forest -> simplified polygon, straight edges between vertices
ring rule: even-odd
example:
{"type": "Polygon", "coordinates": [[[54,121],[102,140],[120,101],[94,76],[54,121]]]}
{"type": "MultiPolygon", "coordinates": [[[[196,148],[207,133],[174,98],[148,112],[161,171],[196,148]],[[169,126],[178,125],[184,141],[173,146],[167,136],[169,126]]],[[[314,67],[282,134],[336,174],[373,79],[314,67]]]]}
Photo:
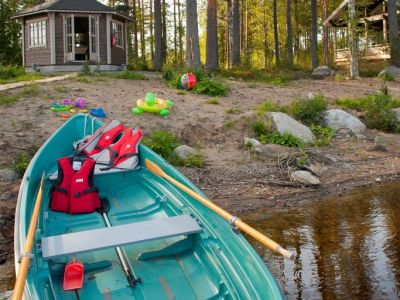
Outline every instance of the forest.
{"type": "MultiPolygon", "coordinates": [[[[343,18],[347,19],[349,26],[337,28],[323,25],[324,20],[341,4],[342,0],[230,0],[224,1],[206,0],[156,0],[152,1],[140,0],[110,0],[102,2],[133,18],[128,33],[129,69],[152,70],[160,70],[167,67],[204,67],[208,70],[225,70],[229,69],[254,70],[294,70],[298,69],[311,70],[320,65],[334,66],[334,51],[338,48],[349,48],[353,63],[362,43],[357,40],[370,32],[370,39],[379,42],[380,37],[374,35],[368,27],[360,26],[360,19],[365,11],[356,7],[364,7],[377,1],[372,0],[348,1],[348,11],[343,18]]],[[[11,64],[21,64],[21,56],[20,27],[16,20],[9,19],[19,10],[24,9],[42,2],[37,0],[22,1],[12,0],[0,0],[0,63],[4,65],[11,64]]],[[[389,0],[387,7],[389,16],[394,14],[395,18],[389,18],[390,27],[389,36],[391,43],[391,59],[393,65],[400,65],[400,58],[398,28],[396,13],[396,0],[389,0]]],[[[359,66],[363,71],[363,61],[359,66]]],[[[368,63],[366,72],[368,76],[368,63]]]]}

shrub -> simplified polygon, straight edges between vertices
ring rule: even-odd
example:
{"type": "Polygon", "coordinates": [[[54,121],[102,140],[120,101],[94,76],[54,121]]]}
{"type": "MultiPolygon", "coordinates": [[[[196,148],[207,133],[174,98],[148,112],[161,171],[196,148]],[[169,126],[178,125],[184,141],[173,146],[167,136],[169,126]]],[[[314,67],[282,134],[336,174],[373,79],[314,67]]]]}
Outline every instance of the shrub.
{"type": "Polygon", "coordinates": [[[12,167],[15,172],[21,177],[23,176],[30,162],[31,158],[28,154],[24,153],[20,155],[14,160],[12,167]]]}
{"type": "Polygon", "coordinates": [[[384,81],[395,81],[395,78],[390,74],[386,72],[384,72],[383,75],[382,74],[379,78],[384,81]]]}
{"type": "Polygon", "coordinates": [[[147,146],[160,155],[166,159],[167,159],[172,155],[174,148],[175,148],[180,145],[179,144],[175,135],[167,131],[153,131],[150,136],[149,138],[144,138],[142,142],[147,146]]]}
{"type": "Polygon", "coordinates": [[[288,107],[288,112],[292,115],[297,119],[308,125],[318,123],[320,120],[322,113],[327,109],[327,103],[325,99],[322,95],[317,95],[310,99],[304,98],[293,101],[288,107]]]}
{"type": "Polygon", "coordinates": [[[198,94],[205,94],[211,96],[223,96],[227,94],[228,88],[223,84],[207,78],[208,79],[204,79],[197,83],[195,87],[194,88],[194,92],[198,94]]]}
{"type": "Polygon", "coordinates": [[[266,112],[276,112],[284,110],[285,109],[274,102],[270,100],[267,100],[257,106],[257,111],[259,115],[263,115],[266,112]]]}
{"type": "Polygon", "coordinates": [[[8,79],[17,77],[25,74],[25,71],[23,67],[14,65],[8,65],[6,66],[0,65],[0,80],[6,80],[8,79]]]}
{"type": "Polygon", "coordinates": [[[201,154],[189,154],[187,158],[186,159],[182,159],[178,157],[175,155],[171,155],[169,159],[169,161],[172,165],[177,166],[194,167],[203,168],[204,166],[204,156],[201,154]]]}
{"type": "Polygon", "coordinates": [[[272,144],[276,144],[289,147],[298,147],[296,148],[303,146],[303,143],[297,138],[289,133],[281,134],[277,132],[273,132],[266,135],[262,135],[258,138],[260,138],[260,142],[264,144],[268,143],[272,144]]]}
{"type": "Polygon", "coordinates": [[[328,146],[331,140],[334,136],[336,131],[329,127],[324,127],[319,125],[311,124],[310,129],[316,138],[316,140],[314,143],[314,145],[319,147],[328,146]]]}
{"type": "Polygon", "coordinates": [[[257,120],[251,124],[251,127],[258,138],[259,137],[265,135],[267,135],[270,131],[270,127],[261,120],[257,120]]]}
{"type": "Polygon", "coordinates": [[[91,74],[91,69],[89,65],[88,61],[85,61],[82,65],[79,75],[87,76],[91,74]]]}

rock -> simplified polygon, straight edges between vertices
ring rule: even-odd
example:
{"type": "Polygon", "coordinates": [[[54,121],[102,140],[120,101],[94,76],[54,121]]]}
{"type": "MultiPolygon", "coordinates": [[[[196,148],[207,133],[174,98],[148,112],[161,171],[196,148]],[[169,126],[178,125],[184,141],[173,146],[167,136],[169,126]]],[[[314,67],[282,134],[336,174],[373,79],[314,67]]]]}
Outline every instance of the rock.
{"type": "Polygon", "coordinates": [[[316,139],[310,129],[306,126],[297,121],[286,114],[279,112],[269,112],[265,114],[271,117],[277,132],[281,134],[289,133],[300,140],[304,143],[310,143],[316,139]]]}
{"type": "Polygon", "coordinates": [[[385,146],[381,144],[375,144],[374,146],[367,148],[367,151],[372,152],[372,151],[383,152],[388,152],[388,148],[385,146]]]}
{"type": "Polygon", "coordinates": [[[5,291],[7,292],[0,293],[0,300],[11,300],[13,294],[13,290],[9,290],[11,291],[5,291]]]}
{"type": "Polygon", "coordinates": [[[246,147],[250,145],[251,145],[251,147],[262,145],[261,142],[256,139],[250,138],[245,137],[244,140],[244,144],[246,147]]]}
{"type": "Polygon", "coordinates": [[[347,128],[341,128],[337,129],[335,133],[335,137],[340,138],[347,138],[351,137],[352,132],[351,129],[347,128]]]}
{"type": "Polygon", "coordinates": [[[323,78],[334,76],[336,72],[334,70],[327,66],[320,66],[315,69],[314,69],[312,73],[312,77],[316,79],[325,79],[323,78]]]}
{"type": "Polygon", "coordinates": [[[366,127],[359,119],[344,111],[340,109],[329,109],[331,110],[327,110],[324,116],[324,119],[327,126],[332,128],[336,130],[343,128],[347,128],[351,130],[354,134],[361,133],[365,132],[366,128],[366,127]]]}
{"type": "Polygon", "coordinates": [[[360,140],[366,140],[367,138],[368,137],[363,134],[358,133],[354,135],[356,136],[355,137],[360,140]]]}
{"type": "Polygon", "coordinates": [[[14,193],[10,191],[7,191],[3,193],[0,196],[0,201],[4,201],[15,200],[17,199],[17,195],[14,193]]]}
{"type": "Polygon", "coordinates": [[[291,174],[291,179],[294,181],[303,185],[310,186],[310,185],[313,186],[318,185],[321,183],[319,179],[315,176],[310,173],[311,172],[305,171],[296,171],[291,174]]]}
{"type": "Polygon", "coordinates": [[[191,155],[199,155],[199,152],[196,150],[186,145],[181,145],[179,146],[173,150],[173,153],[178,157],[185,160],[186,159],[191,155]]]}
{"type": "Polygon", "coordinates": [[[395,108],[390,110],[393,112],[394,112],[395,116],[398,122],[399,120],[400,122],[400,108],[395,108]]]}
{"type": "Polygon", "coordinates": [[[384,76],[385,73],[395,78],[400,78],[400,68],[398,68],[394,66],[388,66],[379,73],[378,77],[384,76]]]}
{"type": "Polygon", "coordinates": [[[0,182],[11,182],[17,180],[19,176],[18,175],[15,171],[9,168],[5,168],[0,170],[0,182]]]}
{"type": "Polygon", "coordinates": [[[377,182],[382,182],[382,179],[378,177],[379,178],[375,178],[374,181],[377,182]]]}
{"type": "Polygon", "coordinates": [[[274,144],[267,144],[263,145],[255,145],[254,150],[258,155],[266,157],[273,157],[289,155],[292,151],[292,149],[291,148],[278,145],[274,144]]]}
{"type": "Polygon", "coordinates": [[[326,172],[328,169],[327,167],[317,162],[313,162],[308,165],[305,165],[304,168],[312,172],[314,175],[318,176],[322,176],[322,174],[326,172]]]}

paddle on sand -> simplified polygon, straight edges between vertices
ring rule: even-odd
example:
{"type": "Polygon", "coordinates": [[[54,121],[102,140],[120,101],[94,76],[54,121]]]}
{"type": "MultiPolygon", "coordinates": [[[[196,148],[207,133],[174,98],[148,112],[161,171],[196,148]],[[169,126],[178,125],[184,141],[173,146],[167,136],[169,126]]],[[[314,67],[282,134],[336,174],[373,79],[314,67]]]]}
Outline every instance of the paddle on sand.
{"type": "Polygon", "coordinates": [[[277,243],[261,233],[255,229],[231,214],[218,206],[212,202],[206,199],[191,189],[184,185],[179,182],[168,175],[157,165],[153,162],[145,158],[145,164],[147,169],[151,172],[158,176],[163,178],[170,182],[188,194],[207,207],[215,212],[235,226],[251,236],[272,250],[280,254],[289,259],[294,259],[294,254],[289,251],[285,249],[277,243]]]}

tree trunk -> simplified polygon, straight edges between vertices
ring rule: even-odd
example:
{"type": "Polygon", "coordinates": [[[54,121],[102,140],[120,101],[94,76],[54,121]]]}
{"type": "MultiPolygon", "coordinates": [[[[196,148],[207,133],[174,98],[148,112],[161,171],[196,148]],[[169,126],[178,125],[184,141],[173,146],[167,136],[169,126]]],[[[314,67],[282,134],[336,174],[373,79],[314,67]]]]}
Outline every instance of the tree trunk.
{"type": "Polygon", "coordinates": [[[163,0],[162,9],[162,24],[163,22],[162,30],[163,52],[163,61],[166,61],[167,57],[167,28],[166,11],[167,9],[165,0],[163,0]]]}
{"type": "Polygon", "coordinates": [[[240,64],[240,4],[239,0],[233,0],[232,15],[232,51],[231,60],[232,58],[231,65],[234,66],[239,66],[240,64]]]}
{"type": "Polygon", "coordinates": [[[395,67],[400,67],[400,41],[398,24],[396,0],[388,0],[387,5],[388,12],[389,34],[390,45],[391,59],[391,64],[397,66],[395,67]]]}
{"type": "Polygon", "coordinates": [[[287,10],[286,14],[287,20],[287,38],[286,42],[287,60],[288,66],[291,67],[293,66],[293,49],[292,30],[292,0],[287,0],[287,10]]]}
{"type": "Polygon", "coordinates": [[[264,68],[267,68],[268,64],[268,42],[267,37],[268,39],[267,32],[268,34],[267,23],[267,15],[266,0],[264,0],[263,3],[263,31],[264,35],[263,44],[264,62],[264,68]]]}
{"type": "Polygon", "coordinates": [[[273,15],[274,33],[274,37],[275,55],[275,65],[278,66],[279,66],[280,62],[279,45],[278,27],[277,8],[277,0],[273,0],[273,15]]]}
{"type": "MultiPolygon", "coordinates": [[[[323,61],[324,65],[328,65],[329,63],[329,33],[328,29],[330,29],[326,26],[323,26],[322,39],[323,37],[323,61]]],[[[323,21],[324,19],[325,21],[328,16],[328,4],[329,0],[324,0],[322,1],[323,17],[323,21]]]]}
{"type": "Polygon", "coordinates": [[[177,48],[178,50],[177,41],[177,24],[176,13],[177,15],[176,6],[176,0],[174,0],[173,3],[173,15],[174,33],[174,57],[173,61],[175,65],[177,62],[177,48]]]}
{"type": "Polygon", "coordinates": [[[180,65],[183,65],[183,33],[182,22],[181,7],[180,0],[177,0],[178,10],[178,24],[179,46],[179,57],[180,65]]]}
{"type": "Polygon", "coordinates": [[[134,43],[133,54],[134,59],[137,60],[138,56],[138,29],[137,25],[138,23],[136,7],[136,0],[133,0],[132,10],[133,26],[134,43]]]}
{"type": "Polygon", "coordinates": [[[350,59],[350,77],[353,78],[358,78],[360,77],[359,73],[358,48],[357,25],[358,23],[356,15],[355,4],[355,0],[349,0],[348,4],[349,18],[348,26],[349,32],[349,37],[350,59]]]}
{"type": "Polygon", "coordinates": [[[317,29],[318,31],[317,24],[317,0],[311,0],[311,51],[312,69],[314,69],[318,67],[318,44],[317,29]]]}
{"type": "Polygon", "coordinates": [[[296,60],[298,60],[299,53],[300,47],[299,27],[299,23],[298,4],[298,0],[294,0],[293,5],[294,3],[294,32],[295,36],[294,41],[294,49],[296,60]]]}
{"type": "Polygon", "coordinates": [[[145,24],[144,16],[145,12],[143,0],[139,0],[138,3],[138,8],[140,12],[140,35],[141,53],[141,58],[143,66],[145,66],[146,62],[145,43],[145,39],[144,22],[145,24]]]}
{"type": "Polygon", "coordinates": [[[226,49],[226,55],[228,67],[232,66],[231,65],[232,59],[231,60],[232,52],[232,39],[233,25],[232,4],[232,0],[227,0],[226,5],[227,19],[226,44],[227,48],[226,49]]]}
{"type": "Polygon", "coordinates": [[[153,62],[154,64],[154,39],[153,24],[153,0],[150,0],[150,15],[149,22],[150,30],[150,43],[151,55],[151,59],[153,62]]]}
{"type": "Polygon", "coordinates": [[[206,68],[210,70],[216,70],[219,68],[218,55],[218,47],[217,24],[217,0],[208,0],[207,13],[207,29],[206,52],[206,68]]]}
{"type": "Polygon", "coordinates": [[[186,65],[189,67],[200,68],[201,65],[200,60],[199,42],[198,31],[198,27],[197,4],[197,0],[187,0],[186,3],[186,65]]]}
{"type": "Polygon", "coordinates": [[[162,68],[163,59],[162,58],[162,49],[163,45],[162,40],[162,27],[161,6],[161,0],[154,0],[154,7],[155,29],[154,35],[155,43],[155,48],[154,63],[154,67],[156,71],[160,71],[162,68]]]}

